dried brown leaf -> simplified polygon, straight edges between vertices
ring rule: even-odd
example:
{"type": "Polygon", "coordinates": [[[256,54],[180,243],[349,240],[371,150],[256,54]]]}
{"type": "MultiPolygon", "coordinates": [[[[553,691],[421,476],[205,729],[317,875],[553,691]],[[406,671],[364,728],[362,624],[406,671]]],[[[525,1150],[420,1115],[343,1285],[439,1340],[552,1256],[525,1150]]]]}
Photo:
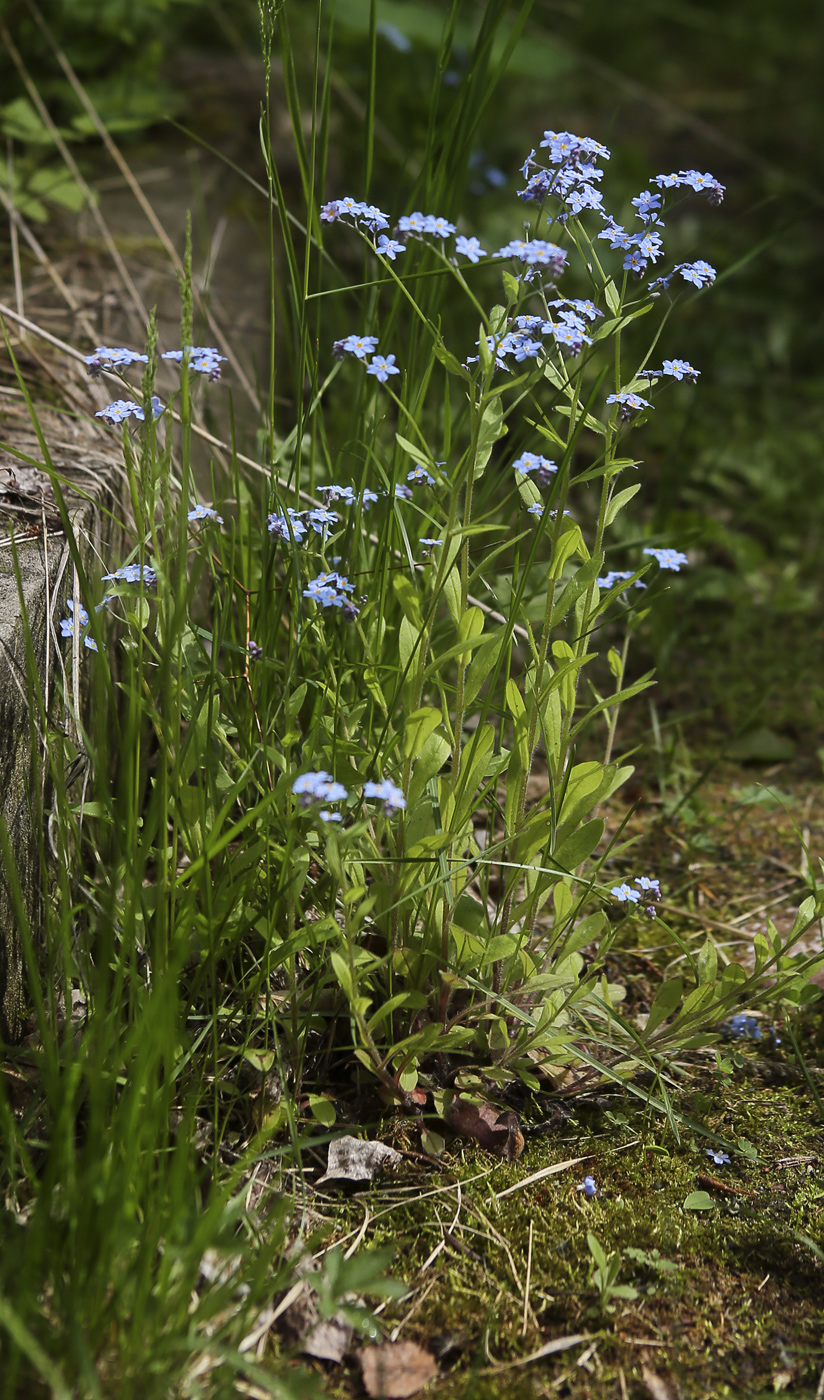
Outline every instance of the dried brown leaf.
{"type": "Polygon", "coordinates": [[[487,1102],[479,1102],[457,1095],[445,1101],[445,1119],[451,1130],[460,1136],[475,1138],[483,1148],[500,1153],[510,1161],[520,1157],[524,1149],[524,1139],[517,1115],[511,1111],[502,1111],[487,1102]]]}
{"type": "Polygon", "coordinates": [[[413,1342],[388,1342],[378,1346],[366,1348],[358,1357],[362,1369],[364,1385],[368,1395],[374,1400],[400,1400],[415,1395],[431,1381],[438,1371],[437,1364],[431,1354],[413,1342]]]}

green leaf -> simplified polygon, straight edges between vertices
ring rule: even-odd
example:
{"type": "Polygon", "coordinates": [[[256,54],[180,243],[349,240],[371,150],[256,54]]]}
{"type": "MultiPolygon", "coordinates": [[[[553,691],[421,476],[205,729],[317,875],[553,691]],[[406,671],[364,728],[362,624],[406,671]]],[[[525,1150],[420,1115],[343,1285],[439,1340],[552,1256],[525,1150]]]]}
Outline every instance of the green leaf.
{"type": "Polygon", "coordinates": [[[467,381],[471,380],[471,375],[451,352],[447,349],[442,340],[436,340],[433,345],[433,352],[437,360],[446,368],[448,372],[467,381]]]}
{"type": "MultiPolygon", "coordinates": [[[[495,397],[484,408],[479,429],[474,470],[474,480],[478,480],[483,474],[490,458],[494,445],[500,438],[508,433],[508,429],[503,419],[503,410],[500,397],[495,397]]],[[[481,331],[483,345],[486,341],[481,331]]]]}
{"type": "Polygon", "coordinates": [[[688,1195],[683,1204],[683,1209],[691,1211],[699,1211],[712,1210],[714,1207],[714,1203],[706,1191],[695,1191],[688,1195]]]}
{"type": "Polygon", "coordinates": [[[408,716],[404,728],[403,752],[407,759],[418,757],[430,735],[442,721],[441,711],[431,707],[426,707],[413,712],[408,716]]]}
{"type": "Polygon", "coordinates": [[[675,1011],[681,1000],[683,989],[683,983],[681,977],[675,977],[664,982],[653,1000],[646,1026],[643,1032],[643,1039],[648,1039],[657,1027],[675,1011]]]}
{"type": "Polygon", "coordinates": [[[435,467],[434,457],[426,446],[419,447],[397,432],[395,436],[398,444],[405,453],[410,456],[415,463],[426,467],[431,470],[435,467]]]}
{"type": "Polygon", "coordinates": [[[326,1096],[314,1094],[308,1094],[308,1102],[310,1111],[315,1119],[323,1125],[329,1127],[333,1126],[336,1120],[336,1111],[333,1103],[326,1096]]]}
{"type": "Polygon", "coordinates": [[[612,279],[608,279],[604,288],[604,294],[607,305],[611,312],[615,315],[620,311],[621,302],[619,294],[615,284],[612,279]]]}
{"type": "Polygon", "coordinates": [[[451,746],[443,734],[431,733],[417,756],[412,772],[407,795],[407,802],[409,809],[414,808],[421,798],[430,779],[439,773],[451,755],[451,746]]]}
{"type": "Polygon", "coordinates": [[[595,819],[586,823],[562,843],[552,854],[552,860],[564,869],[573,872],[592,854],[602,838],[605,822],[601,819],[595,819]]]}
{"type": "Polygon", "coordinates": [[[605,517],[605,527],[609,527],[623,508],[628,504],[639,491],[641,483],[637,483],[633,486],[627,487],[616,493],[608,506],[605,517]]]}
{"type": "Polygon", "coordinates": [[[718,961],[716,947],[708,937],[697,957],[697,962],[700,984],[712,984],[716,982],[718,961]]]}

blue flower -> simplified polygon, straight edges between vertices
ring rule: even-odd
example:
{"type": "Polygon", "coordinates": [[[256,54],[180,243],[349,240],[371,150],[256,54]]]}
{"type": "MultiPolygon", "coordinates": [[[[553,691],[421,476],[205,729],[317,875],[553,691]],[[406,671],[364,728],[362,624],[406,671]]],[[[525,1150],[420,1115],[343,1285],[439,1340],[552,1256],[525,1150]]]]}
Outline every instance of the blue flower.
{"type": "Polygon", "coordinates": [[[661,208],[661,196],[648,191],[642,191],[639,195],[633,198],[631,202],[636,210],[636,215],[646,223],[651,222],[661,222],[656,217],[661,208]]]}
{"type": "Polygon", "coordinates": [[[495,257],[513,257],[530,266],[547,266],[553,276],[560,276],[567,264],[567,254],[555,244],[542,240],[535,239],[530,241],[514,239],[496,251],[495,257]]]}
{"type": "Polygon", "coordinates": [[[360,211],[359,222],[374,233],[389,227],[390,221],[388,216],[376,206],[363,204],[360,211]]]}
{"type": "Polygon", "coordinates": [[[471,263],[476,264],[480,258],[486,256],[486,252],[482,247],[477,237],[473,237],[469,238],[463,235],[459,235],[456,239],[455,247],[457,254],[468,258],[471,263]]]}
{"type": "Polygon", "coordinates": [[[354,591],[354,587],[345,576],[332,572],[324,572],[311,581],[303,591],[303,596],[318,604],[325,609],[334,608],[342,612],[345,618],[351,621],[358,615],[359,610],[348,595],[354,591]]]}
{"type": "Polygon", "coordinates": [[[145,564],[131,563],[103,576],[101,581],[108,581],[112,580],[132,584],[142,582],[145,587],[149,587],[155,585],[157,581],[157,575],[155,569],[145,564]]]}
{"type": "Polygon", "coordinates": [[[326,823],[335,823],[343,821],[340,813],[331,812],[327,810],[323,810],[318,814],[320,819],[326,823]]]}
{"type": "Polygon", "coordinates": [[[586,1197],[591,1198],[597,1194],[597,1188],[594,1177],[590,1175],[584,1177],[583,1186],[586,1197]]]}
{"type": "Polygon", "coordinates": [[[743,1013],[738,1013],[729,1020],[723,1023],[720,1028],[722,1033],[732,1038],[740,1039],[745,1038],[759,1041],[762,1037],[762,1029],[755,1017],[743,1013]]]}
{"type": "Polygon", "coordinates": [[[364,797],[375,799],[383,803],[383,811],[385,816],[390,817],[399,811],[406,810],[406,800],[401,789],[397,787],[387,778],[379,782],[367,782],[364,786],[364,797]]]}
{"type": "Polygon", "coordinates": [[[578,214],[585,209],[591,209],[602,210],[603,198],[601,192],[590,185],[584,184],[573,189],[567,194],[565,201],[572,213],[578,214]]]}
{"type": "Polygon", "coordinates": [[[655,558],[661,568],[679,572],[682,565],[689,564],[688,556],[671,548],[644,547],[644,554],[655,558]]]}
{"type": "Polygon", "coordinates": [[[425,232],[444,238],[448,237],[455,232],[456,226],[443,217],[438,217],[431,215],[427,215],[425,219],[425,232]]]}
{"type": "Polygon", "coordinates": [[[425,551],[427,555],[431,552],[432,548],[442,546],[444,542],[441,538],[421,537],[420,542],[425,547],[425,551]]]}
{"type": "Polygon", "coordinates": [[[642,276],[647,267],[647,263],[639,249],[635,248],[629,251],[623,262],[623,269],[633,273],[638,277],[642,276]]]}
{"type": "Polygon", "coordinates": [[[584,344],[591,344],[592,340],[580,330],[579,326],[566,321],[553,327],[553,335],[557,343],[572,355],[579,354],[584,344]]]}
{"type": "Polygon", "coordinates": [[[220,524],[224,523],[223,519],[214,509],[198,504],[188,513],[187,517],[188,521],[193,522],[204,520],[208,520],[220,524]]]}
{"type": "Polygon", "coordinates": [[[632,413],[651,407],[650,402],[633,392],[621,391],[607,396],[606,403],[611,404],[619,404],[621,411],[621,416],[627,419],[631,417],[632,413]]]}
{"type": "MultiPolygon", "coordinates": [[[[605,576],[596,579],[596,583],[599,588],[606,591],[611,589],[619,582],[631,579],[633,576],[631,571],[613,571],[608,572],[605,576]]],[[[648,586],[640,580],[635,580],[635,586],[643,590],[648,586]]]]}
{"type": "Polygon", "coordinates": [[[369,488],[365,488],[363,491],[361,499],[362,499],[364,509],[368,509],[371,505],[379,500],[379,494],[369,488]]]}
{"type": "MultiPolygon", "coordinates": [[[[71,616],[60,620],[62,638],[74,637],[83,633],[76,633],[75,628],[86,629],[89,624],[89,615],[83,607],[79,606],[76,617],[74,611],[74,604],[72,600],[67,600],[67,606],[71,616]]],[[[84,634],[83,639],[85,647],[94,651],[99,651],[96,641],[90,636],[84,634]]]]}
{"type": "MultiPolygon", "coordinates": [[[[565,298],[561,298],[549,303],[552,307],[570,307],[587,321],[593,322],[599,317],[603,317],[604,313],[596,307],[591,300],[565,298]]],[[[551,322],[544,322],[543,325],[551,329],[551,322]]],[[[535,319],[540,321],[540,317],[535,319]]]]}
{"type": "Polygon", "coordinates": [[[634,889],[626,883],[610,888],[610,892],[620,903],[638,903],[640,899],[640,892],[634,889]]]}
{"type": "Polygon", "coordinates": [[[711,285],[717,277],[715,269],[705,261],[700,260],[694,263],[683,263],[676,266],[673,272],[680,272],[682,277],[687,281],[701,289],[705,285],[711,285]]]}
{"type": "Polygon", "coordinates": [[[347,505],[354,505],[355,501],[355,495],[354,488],[350,486],[344,486],[333,484],[328,486],[318,487],[318,494],[324,495],[327,505],[342,501],[347,505]]]}
{"type": "Polygon", "coordinates": [[[640,236],[636,234],[635,239],[637,243],[638,249],[643,258],[657,261],[659,257],[663,256],[663,249],[661,237],[657,233],[649,231],[640,236]]]}
{"type": "Polygon", "coordinates": [[[254,641],[250,639],[248,646],[248,651],[249,655],[252,660],[258,660],[262,658],[263,654],[263,648],[254,641]]]}
{"type": "Polygon", "coordinates": [[[339,515],[322,507],[317,507],[305,513],[306,521],[318,535],[324,537],[328,526],[336,524],[340,521],[339,515]]]}
{"type": "Polygon", "coordinates": [[[512,343],[507,348],[513,355],[516,362],[522,362],[528,358],[536,358],[545,349],[541,343],[529,338],[519,337],[514,337],[512,343]]]}
{"type": "Polygon", "coordinates": [[[710,172],[703,173],[693,170],[679,172],[681,183],[690,187],[697,193],[708,193],[711,202],[718,203],[722,201],[725,189],[710,172]]]}
{"type": "Polygon", "coordinates": [[[727,1153],[710,1148],[706,1148],[706,1153],[713,1161],[715,1165],[719,1166],[730,1163],[730,1158],[727,1153]]]}
{"type": "Polygon", "coordinates": [[[718,204],[722,202],[725,191],[725,187],[708,172],[703,174],[693,170],[658,175],[653,179],[660,189],[676,188],[686,186],[698,193],[707,193],[710,204],[718,204]]]}
{"type": "Polygon", "coordinates": [[[427,221],[432,216],[426,216],[418,210],[407,216],[402,216],[398,222],[398,231],[402,233],[417,235],[424,234],[427,230],[427,221]]]}
{"type": "Polygon", "coordinates": [[[395,354],[390,354],[389,356],[375,355],[367,367],[367,373],[375,375],[380,383],[386,382],[391,374],[396,374],[400,372],[399,368],[395,366],[395,354]]]}
{"type": "Polygon", "coordinates": [[[293,794],[297,796],[302,807],[309,807],[313,801],[332,802],[345,800],[348,796],[347,790],[340,784],[334,781],[329,773],[322,770],[314,773],[307,773],[300,776],[293,782],[292,789],[293,794]]]}
{"type": "Polygon", "coordinates": [[[551,475],[557,473],[558,468],[556,463],[538,454],[524,452],[513,464],[513,469],[524,475],[535,473],[537,484],[542,487],[546,486],[551,475]]]}
{"type": "Polygon", "coordinates": [[[412,490],[404,484],[400,483],[396,483],[394,487],[394,498],[401,500],[413,500],[413,495],[412,490]]]}
{"type": "Polygon", "coordinates": [[[134,363],[148,363],[148,355],[133,351],[127,348],[112,348],[104,346],[97,346],[93,354],[84,357],[90,377],[97,378],[103,370],[113,370],[127,367],[134,363]]]}
{"type": "Polygon", "coordinates": [[[412,43],[404,33],[393,24],[386,22],[379,22],[376,26],[377,32],[399,52],[404,53],[410,52],[412,48],[412,43]]]}
{"type": "Polygon", "coordinates": [[[656,898],[660,898],[660,880],[657,878],[645,877],[635,877],[635,884],[643,891],[650,892],[651,896],[656,898]]]}
{"type": "Polygon", "coordinates": [[[418,464],[407,474],[407,481],[414,483],[424,483],[430,486],[436,486],[436,480],[422,465],[418,464]]]}
{"type": "Polygon", "coordinates": [[[689,382],[696,382],[700,372],[691,366],[689,362],[679,359],[665,359],[663,363],[663,374],[671,376],[680,381],[685,379],[689,382]]]}
{"type": "Polygon", "coordinates": [[[301,543],[307,532],[307,527],[303,518],[303,513],[288,506],[286,512],[274,512],[268,516],[268,531],[281,540],[288,543],[294,538],[295,542],[301,543]]]}
{"type": "Polygon", "coordinates": [[[333,348],[337,358],[342,358],[347,354],[363,360],[374,351],[378,343],[378,338],[374,336],[360,336],[353,334],[340,341],[335,342],[333,348]]]}
{"type": "Polygon", "coordinates": [[[220,365],[225,362],[227,357],[223,356],[213,347],[198,347],[190,345],[181,350],[177,350],[164,353],[162,358],[166,360],[181,362],[186,358],[191,369],[204,374],[213,381],[219,379],[221,374],[220,365]]]}
{"type": "Polygon", "coordinates": [[[131,400],[117,400],[95,413],[95,416],[106,419],[113,424],[121,423],[132,416],[142,421],[144,420],[144,412],[141,406],[131,400]]]}
{"type": "Polygon", "coordinates": [[[633,235],[628,234],[624,228],[616,223],[613,218],[609,218],[606,222],[604,228],[596,237],[609,240],[611,249],[618,249],[625,251],[631,248],[633,244],[633,235]]]}
{"type": "Polygon", "coordinates": [[[380,255],[394,261],[398,253],[403,253],[407,250],[405,244],[392,239],[381,233],[376,248],[376,252],[380,255]]]}

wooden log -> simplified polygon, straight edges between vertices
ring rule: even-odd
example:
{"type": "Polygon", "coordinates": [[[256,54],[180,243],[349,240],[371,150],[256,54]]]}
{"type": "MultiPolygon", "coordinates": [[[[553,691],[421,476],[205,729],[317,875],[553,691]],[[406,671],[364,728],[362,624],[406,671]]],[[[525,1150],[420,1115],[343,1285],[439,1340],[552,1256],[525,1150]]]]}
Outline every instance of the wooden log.
{"type": "MultiPolygon", "coordinates": [[[[48,851],[47,823],[51,802],[44,733],[34,696],[39,692],[49,727],[73,726],[71,704],[82,707],[92,656],[81,657],[74,641],[60,638],[60,619],[68,616],[67,599],[79,598],[75,569],[42,451],[21,396],[7,387],[0,398],[0,816],[7,831],[25,919],[36,951],[41,951],[44,922],[44,851],[48,851]]],[[[54,470],[67,482],[64,495],[83,568],[93,577],[112,532],[108,514],[121,497],[122,452],[117,440],[104,436],[96,422],[53,409],[37,412],[54,470]]],[[[22,931],[8,870],[0,856],[0,1039],[13,1044],[21,1036],[26,1004],[22,931]]]]}

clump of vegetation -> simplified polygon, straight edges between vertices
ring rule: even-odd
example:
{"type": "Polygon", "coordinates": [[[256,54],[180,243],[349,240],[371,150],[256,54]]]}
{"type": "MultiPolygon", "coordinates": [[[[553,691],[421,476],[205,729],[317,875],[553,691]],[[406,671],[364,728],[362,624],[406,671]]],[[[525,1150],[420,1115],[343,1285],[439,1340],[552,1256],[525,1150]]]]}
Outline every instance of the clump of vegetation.
{"type": "MultiPolygon", "coordinates": [[[[91,693],[91,716],[67,693],[75,728],[48,739],[55,808],[43,868],[51,886],[43,979],[19,898],[36,1026],[37,1087],[15,1104],[3,1097],[6,1195],[17,1221],[2,1258],[0,1317],[10,1343],[8,1395],[35,1374],[56,1393],[169,1393],[197,1394],[199,1374],[298,1395],[306,1380],[257,1365],[249,1352],[273,1295],[300,1291],[301,1254],[282,1188],[317,1132],[395,1108],[411,1120],[412,1148],[438,1161],[452,1133],[518,1158],[539,1096],[615,1086],[664,1124],[674,1151],[698,1128],[679,1107],[675,1059],[710,1048],[724,1019],[765,1008],[788,1019],[819,994],[810,980],[824,959],[797,948],[822,911],[815,889],[788,930],[756,935],[749,967],[719,956],[710,938],[697,953],[662,916],[660,875],[636,867],[621,832],[605,841],[604,809],[634,771],[620,751],[619,712],[653,682],[628,675],[629,644],[669,576],[690,563],[679,539],[617,533],[645,486],[632,444],[664,392],[692,393],[699,376],[669,334],[682,295],[711,287],[716,271],[705,259],[667,261],[664,219],[682,198],[723,199],[720,181],[695,168],[660,173],[609,213],[602,188],[610,152],[594,137],[544,130],[521,170],[530,234],[488,249],[446,200],[446,164],[398,211],[319,187],[322,161],[306,151],[297,119],[305,222],[288,211],[264,121],[268,206],[284,246],[289,293],[281,298],[272,265],[272,338],[283,301],[297,388],[284,429],[271,376],[258,473],[246,477],[228,425],[228,472],[214,464],[208,503],[192,466],[196,404],[220,393],[225,347],[195,345],[190,247],[186,256],[180,345],[159,347],[153,322],[144,348],[95,346],[88,370],[118,385],[118,397],[98,413],[122,438],[128,550],[92,578],[71,539],[74,582],[60,628],[91,693]],[[661,929],[684,956],[641,1014],[623,1007],[625,987],[605,970],[624,942],[661,929]],[[327,295],[358,308],[352,332],[328,336],[327,295]],[[250,1204],[262,1160],[277,1188],[265,1214],[250,1204]]],[[[639,1272],[669,1284],[671,1243],[593,1227],[608,1198],[596,1169],[572,1199],[583,1331],[637,1300],[639,1272]]],[[[347,1295],[391,1293],[385,1257],[329,1255],[313,1288],[322,1313],[374,1331],[374,1317],[347,1295]]],[[[749,1139],[708,1130],[716,1166],[753,1157],[749,1139]]],[[[479,30],[476,81],[481,84],[497,19],[479,30]]],[[[262,7],[267,96],[276,16],[262,7]]],[[[21,376],[56,495],[62,488],[21,376]]],[[[707,1210],[701,1189],[686,1194],[681,1211],[707,1210]]],[[[717,1055],[717,1074],[731,1076],[735,1061],[717,1055]]]]}

